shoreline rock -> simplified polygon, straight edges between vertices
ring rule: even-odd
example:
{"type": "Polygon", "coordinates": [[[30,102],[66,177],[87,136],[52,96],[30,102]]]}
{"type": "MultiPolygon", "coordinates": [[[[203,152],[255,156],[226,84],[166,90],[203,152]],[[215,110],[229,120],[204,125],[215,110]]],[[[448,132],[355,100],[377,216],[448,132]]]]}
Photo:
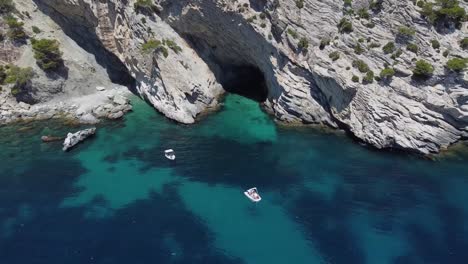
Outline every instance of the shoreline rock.
{"type": "Polygon", "coordinates": [[[63,146],[63,151],[67,151],[74,147],[96,133],[96,128],[94,127],[95,128],[91,128],[79,131],[75,133],[68,133],[67,136],[64,141],[63,146]]]}
{"type": "Polygon", "coordinates": [[[65,137],[60,137],[49,135],[45,135],[47,136],[42,136],[41,138],[42,142],[47,143],[57,141],[63,140],[64,138],[65,137]]]}
{"type": "Polygon", "coordinates": [[[95,124],[99,123],[101,119],[117,119],[123,117],[124,114],[132,110],[131,101],[127,98],[130,94],[129,90],[122,89],[109,89],[91,94],[75,98],[70,98],[59,101],[53,101],[39,104],[31,105],[22,102],[18,102],[13,98],[5,93],[0,95],[0,125],[5,125],[10,123],[23,121],[27,122],[34,121],[41,121],[58,118],[72,119],[81,124],[95,124]]]}

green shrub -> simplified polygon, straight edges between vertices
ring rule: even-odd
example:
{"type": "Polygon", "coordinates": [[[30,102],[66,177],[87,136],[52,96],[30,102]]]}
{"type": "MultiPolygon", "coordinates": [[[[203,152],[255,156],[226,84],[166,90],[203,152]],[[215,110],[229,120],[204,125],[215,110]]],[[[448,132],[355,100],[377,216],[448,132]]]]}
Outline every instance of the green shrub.
{"type": "Polygon", "coordinates": [[[349,6],[350,8],[352,4],[352,0],[344,0],[344,6],[349,6]]]}
{"type": "Polygon", "coordinates": [[[370,70],[369,69],[368,65],[362,60],[355,60],[355,62],[354,60],[352,64],[353,66],[353,67],[357,68],[361,73],[365,73],[370,70]]]}
{"type": "Polygon", "coordinates": [[[165,57],[169,56],[168,55],[168,51],[166,47],[164,47],[163,42],[162,42],[158,40],[153,39],[149,40],[141,46],[143,47],[141,48],[143,53],[148,54],[153,52],[157,50],[162,52],[165,57]]]}
{"type": "Polygon", "coordinates": [[[413,29],[408,27],[402,26],[403,27],[399,27],[398,31],[398,35],[405,38],[410,38],[414,36],[415,34],[415,30],[413,29]]]}
{"type": "Polygon", "coordinates": [[[346,18],[342,18],[338,24],[338,29],[340,33],[349,33],[353,31],[353,27],[351,22],[347,19],[346,18]]]}
{"type": "Polygon", "coordinates": [[[354,48],[355,55],[356,54],[360,55],[360,54],[364,53],[365,49],[363,48],[362,47],[359,43],[357,43],[354,48]]]}
{"type": "Polygon", "coordinates": [[[387,80],[393,77],[395,73],[394,69],[392,68],[387,67],[385,68],[381,71],[379,75],[381,79],[385,79],[387,80]]]}
{"type": "Polygon", "coordinates": [[[137,0],[134,5],[134,9],[137,11],[150,10],[155,8],[155,6],[153,2],[153,0],[137,0]]]}
{"type": "Polygon", "coordinates": [[[13,65],[9,65],[8,69],[6,71],[6,77],[4,81],[5,83],[14,84],[14,89],[18,92],[20,92],[23,87],[33,78],[34,74],[34,73],[31,67],[25,68],[21,68],[13,65]]]}
{"type": "Polygon", "coordinates": [[[359,81],[359,77],[355,75],[352,76],[352,81],[356,83],[360,82],[359,81]]]}
{"type": "Polygon", "coordinates": [[[41,33],[41,30],[36,26],[32,26],[32,29],[33,33],[37,34],[41,33]]]}
{"type": "Polygon", "coordinates": [[[5,20],[9,28],[7,32],[7,36],[14,41],[20,41],[25,40],[27,36],[23,28],[24,23],[23,22],[19,22],[16,18],[12,16],[8,16],[5,20]]]}
{"type": "Polygon", "coordinates": [[[34,53],[34,57],[36,60],[39,67],[44,70],[55,70],[59,68],[63,62],[62,57],[62,53],[59,48],[59,43],[57,40],[47,39],[41,39],[37,40],[33,38],[31,42],[34,53]]]}
{"type": "Polygon", "coordinates": [[[369,13],[368,13],[367,9],[363,8],[362,8],[358,10],[358,16],[363,19],[369,19],[370,17],[369,13]]]}
{"type": "Polygon", "coordinates": [[[449,53],[449,50],[445,50],[442,55],[445,57],[448,57],[449,53]]]}
{"type": "Polygon", "coordinates": [[[304,37],[303,37],[299,40],[298,44],[298,47],[304,51],[307,51],[309,44],[308,40],[304,37]]]}
{"type": "Polygon", "coordinates": [[[448,61],[446,65],[446,68],[452,71],[461,71],[465,69],[466,68],[468,59],[457,58],[453,58],[448,61]]]}
{"type": "Polygon", "coordinates": [[[176,44],[173,40],[166,39],[164,42],[166,46],[172,50],[176,53],[178,53],[182,51],[182,48],[176,44]]]}
{"type": "Polygon", "coordinates": [[[375,27],[375,23],[371,21],[365,24],[365,26],[369,28],[374,28],[375,27]]]}
{"type": "Polygon", "coordinates": [[[434,49],[438,49],[440,48],[440,44],[439,41],[438,41],[434,39],[432,41],[431,39],[431,44],[434,49]]]}
{"type": "Polygon", "coordinates": [[[15,9],[15,4],[14,6],[13,0],[0,0],[0,14],[5,14],[11,12],[15,9]]]}
{"type": "Polygon", "coordinates": [[[463,38],[460,42],[460,47],[465,50],[468,49],[468,37],[463,38]]]}
{"type": "Polygon", "coordinates": [[[410,51],[416,54],[417,54],[418,50],[418,46],[417,45],[413,43],[411,43],[407,44],[407,47],[406,47],[408,51],[410,51]]]}
{"type": "Polygon", "coordinates": [[[322,50],[328,45],[330,44],[330,39],[326,37],[324,38],[322,38],[320,42],[319,48],[322,50]]]}
{"type": "Polygon", "coordinates": [[[433,66],[428,62],[424,60],[418,60],[416,63],[415,67],[413,70],[413,75],[417,77],[429,77],[433,74],[434,70],[433,66]]]}
{"type": "Polygon", "coordinates": [[[332,51],[334,52],[329,53],[329,58],[333,60],[331,61],[335,61],[339,59],[340,57],[340,53],[337,51],[332,51]]]}
{"type": "Polygon", "coordinates": [[[161,46],[162,46],[162,42],[158,40],[150,39],[152,40],[149,40],[145,43],[143,44],[141,48],[144,54],[145,53],[150,53],[152,52],[161,46]]]}
{"type": "Polygon", "coordinates": [[[290,28],[287,30],[287,32],[288,34],[295,39],[299,38],[298,37],[298,35],[296,31],[290,28]]]}
{"type": "Polygon", "coordinates": [[[438,19],[438,15],[436,11],[434,9],[434,4],[432,3],[426,3],[422,6],[422,10],[420,11],[421,15],[427,19],[431,24],[435,24],[438,19]]]}
{"type": "Polygon", "coordinates": [[[393,42],[389,42],[385,45],[384,45],[382,49],[385,54],[387,54],[392,53],[395,49],[395,43],[393,42]]]}
{"type": "MultiPolygon", "coordinates": [[[[466,13],[465,9],[464,8],[459,6],[458,3],[449,6],[449,5],[438,10],[439,17],[441,17],[444,19],[450,20],[457,24],[461,23],[465,19],[466,13]]],[[[448,2],[456,2],[455,0],[451,0],[449,1],[445,1],[448,2]]]]}
{"type": "Polygon", "coordinates": [[[304,7],[304,0],[296,0],[295,2],[297,7],[300,9],[304,7]]]}
{"type": "Polygon", "coordinates": [[[369,70],[364,77],[363,80],[364,83],[373,83],[374,79],[374,72],[371,70],[369,70]]]}
{"type": "MultiPolygon", "coordinates": [[[[457,26],[460,26],[462,22],[466,21],[466,12],[464,8],[460,6],[458,0],[436,0],[435,3],[426,3],[422,6],[422,10],[420,11],[421,15],[427,19],[431,24],[435,25],[440,22],[449,21],[453,23],[457,26]]],[[[439,23],[445,26],[450,24],[444,23],[439,23]]]]}
{"type": "Polygon", "coordinates": [[[7,76],[5,68],[1,65],[0,66],[0,84],[1,86],[4,82],[7,76]]]}
{"type": "Polygon", "coordinates": [[[151,53],[155,51],[160,52],[164,55],[163,56],[167,58],[169,54],[169,52],[168,48],[172,50],[176,53],[182,52],[182,48],[176,44],[173,40],[168,39],[164,39],[161,41],[155,39],[151,39],[142,45],[141,49],[143,53],[147,54],[151,53]]]}

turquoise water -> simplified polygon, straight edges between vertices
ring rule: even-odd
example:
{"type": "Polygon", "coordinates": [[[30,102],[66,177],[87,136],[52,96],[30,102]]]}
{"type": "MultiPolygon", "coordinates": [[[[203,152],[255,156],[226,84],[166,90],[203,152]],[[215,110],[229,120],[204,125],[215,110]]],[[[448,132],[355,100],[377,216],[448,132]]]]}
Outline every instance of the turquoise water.
{"type": "Polygon", "coordinates": [[[466,263],[468,253],[468,147],[461,146],[433,161],[399,153],[379,152],[360,146],[342,134],[305,128],[289,128],[277,126],[253,101],[234,95],[229,95],[222,110],[191,126],[179,125],[167,120],[141,101],[134,99],[134,111],[122,121],[100,124],[97,136],[68,153],[61,152],[61,143],[40,143],[40,135],[51,134],[58,135],[80,127],[66,127],[56,122],[0,127],[0,263],[12,264],[57,263],[248,263],[259,264],[294,263],[298,264],[331,263],[466,263]],[[258,187],[264,200],[255,206],[241,192],[253,186],[258,187]],[[168,148],[176,149],[177,161],[164,159],[163,151],[168,148]]]}

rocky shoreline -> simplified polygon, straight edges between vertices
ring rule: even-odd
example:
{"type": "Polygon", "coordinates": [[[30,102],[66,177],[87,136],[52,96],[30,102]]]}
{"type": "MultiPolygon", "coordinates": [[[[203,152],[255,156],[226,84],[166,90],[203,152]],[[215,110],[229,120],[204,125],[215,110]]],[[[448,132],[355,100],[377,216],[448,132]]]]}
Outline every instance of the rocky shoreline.
{"type": "MultiPolygon", "coordinates": [[[[207,111],[220,105],[218,98],[235,86],[240,94],[253,93],[268,112],[281,122],[293,124],[314,124],[343,129],[360,141],[379,149],[396,149],[424,154],[437,153],[458,141],[468,138],[468,74],[466,65],[468,61],[467,2],[459,0],[450,1],[451,8],[447,10],[440,2],[387,0],[320,1],[268,0],[201,0],[107,1],[35,0],[31,1],[16,1],[16,19],[23,24],[28,37],[23,44],[14,45],[8,38],[2,42],[9,51],[0,53],[0,63],[32,68],[35,73],[23,93],[39,104],[32,106],[1,101],[0,124],[18,120],[43,119],[66,116],[84,123],[95,123],[100,118],[118,119],[130,108],[112,98],[91,106],[86,104],[87,96],[103,85],[107,87],[116,84],[135,87],[137,93],[165,116],[178,122],[191,124],[207,111]],[[35,37],[59,43],[64,67],[52,75],[38,67],[31,41],[35,37]],[[77,99],[58,100],[60,96],[77,99]],[[448,11],[457,13],[449,16],[443,14],[448,11]]],[[[0,30],[9,30],[0,23],[0,30]]]]}
{"type": "Polygon", "coordinates": [[[16,122],[23,122],[38,121],[63,118],[68,119],[81,124],[95,124],[99,123],[101,119],[118,119],[124,116],[124,114],[132,110],[132,107],[128,98],[132,94],[126,88],[122,87],[95,92],[96,93],[75,98],[71,98],[32,105],[27,104],[22,102],[18,102],[13,98],[4,94],[0,94],[0,125],[4,125],[16,122]]]}

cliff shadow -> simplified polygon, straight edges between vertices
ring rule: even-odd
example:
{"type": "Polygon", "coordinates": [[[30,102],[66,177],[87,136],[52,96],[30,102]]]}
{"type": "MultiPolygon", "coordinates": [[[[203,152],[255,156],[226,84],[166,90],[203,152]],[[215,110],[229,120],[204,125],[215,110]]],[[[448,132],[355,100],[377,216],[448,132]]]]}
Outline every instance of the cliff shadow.
{"type": "Polygon", "coordinates": [[[33,0],[37,5],[39,10],[49,17],[60,26],[64,33],[72,39],[83,49],[94,56],[97,63],[105,69],[111,81],[117,84],[128,87],[131,92],[136,93],[136,84],[134,78],[129,73],[126,67],[115,54],[109,51],[103,46],[95,32],[91,30],[91,26],[73,22],[71,17],[68,17],[60,13],[40,0],[33,0]]]}

